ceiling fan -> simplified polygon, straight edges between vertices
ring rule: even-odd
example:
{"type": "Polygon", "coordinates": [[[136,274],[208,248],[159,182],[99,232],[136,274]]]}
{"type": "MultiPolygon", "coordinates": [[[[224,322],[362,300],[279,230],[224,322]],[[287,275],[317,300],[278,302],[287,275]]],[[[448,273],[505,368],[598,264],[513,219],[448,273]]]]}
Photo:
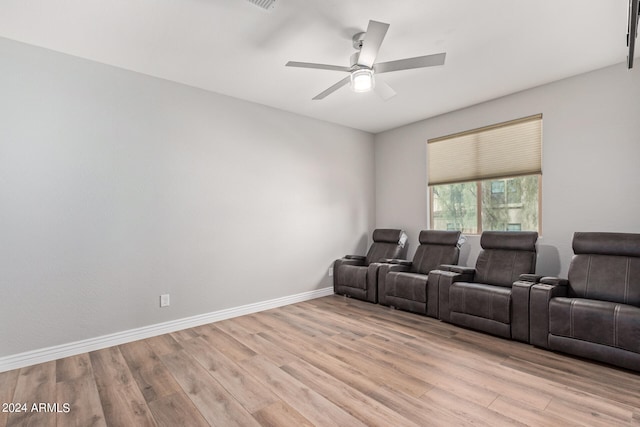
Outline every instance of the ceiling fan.
{"type": "Polygon", "coordinates": [[[375,82],[374,75],[395,71],[443,65],[445,60],[446,53],[441,53],[380,63],[375,63],[378,52],[389,27],[386,23],[370,20],[366,31],[355,34],[352,39],[354,48],[358,50],[351,56],[350,67],[323,64],[289,61],[285,66],[294,67],[320,69],[347,72],[349,75],[311,99],[320,100],[346,85],[350,83],[353,91],[358,92],[365,92],[375,88],[377,93],[385,100],[393,97],[396,93],[390,86],[381,81],[375,82]]]}

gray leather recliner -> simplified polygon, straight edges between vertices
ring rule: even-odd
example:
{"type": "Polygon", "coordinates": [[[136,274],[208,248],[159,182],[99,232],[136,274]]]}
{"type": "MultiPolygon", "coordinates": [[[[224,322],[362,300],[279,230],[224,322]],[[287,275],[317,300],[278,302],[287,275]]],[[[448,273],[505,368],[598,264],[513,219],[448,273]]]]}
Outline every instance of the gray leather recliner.
{"type": "Polygon", "coordinates": [[[390,264],[386,264],[380,267],[378,281],[378,303],[409,311],[434,317],[438,316],[438,287],[428,282],[428,273],[444,264],[457,264],[459,256],[459,249],[457,245],[461,233],[457,231],[444,231],[424,230],[419,233],[419,244],[412,261],[404,260],[391,260],[390,264]]]}
{"type": "Polygon", "coordinates": [[[640,234],[623,233],[577,232],[573,238],[574,257],[570,265],[567,279],[544,277],[531,289],[531,344],[541,347],[592,359],[630,369],[640,371],[640,234]]]}
{"type": "Polygon", "coordinates": [[[444,321],[499,336],[529,342],[529,291],[540,276],[535,276],[537,232],[507,232],[489,231],[482,233],[481,242],[482,250],[478,257],[475,268],[452,266],[445,267],[450,271],[434,270],[429,275],[429,282],[437,285],[439,292],[438,317],[444,321]]]}
{"type": "Polygon", "coordinates": [[[403,257],[406,251],[405,246],[407,235],[402,229],[376,229],[373,233],[373,242],[366,256],[348,255],[334,262],[334,293],[340,294],[370,302],[377,303],[378,293],[378,270],[383,260],[403,257]]]}

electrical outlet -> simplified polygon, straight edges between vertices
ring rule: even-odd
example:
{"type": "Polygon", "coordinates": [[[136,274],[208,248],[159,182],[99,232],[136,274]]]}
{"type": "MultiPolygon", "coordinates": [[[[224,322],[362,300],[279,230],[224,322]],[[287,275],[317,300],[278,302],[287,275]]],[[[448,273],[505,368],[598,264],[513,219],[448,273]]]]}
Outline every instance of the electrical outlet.
{"type": "Polygon", "coordinates": [[[170,306],[170,295],[168,294],[164,294],[160,296],[160,307],[166,307],[170,306]]]}
{"type": "Polygon", "coordinates": [[[328,276],[331,277],[333,276],[333,267],[330,267],[328,270],[328,276]]]}

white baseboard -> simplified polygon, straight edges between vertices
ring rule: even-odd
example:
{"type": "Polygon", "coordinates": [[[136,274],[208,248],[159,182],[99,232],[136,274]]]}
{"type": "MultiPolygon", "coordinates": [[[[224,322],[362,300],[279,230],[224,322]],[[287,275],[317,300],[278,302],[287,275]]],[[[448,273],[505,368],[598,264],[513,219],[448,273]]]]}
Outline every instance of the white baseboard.
{"type": "Polygon", "coordinates": [[[151,337],[227,319],[270,309],[299,302],[305,301],[333,294],[333,286],[288,296],[208,313],[120,332],[65,344],[26,352],[8,356],[0,357],[0,372],[7,371],[63,358],[151,337]]]}

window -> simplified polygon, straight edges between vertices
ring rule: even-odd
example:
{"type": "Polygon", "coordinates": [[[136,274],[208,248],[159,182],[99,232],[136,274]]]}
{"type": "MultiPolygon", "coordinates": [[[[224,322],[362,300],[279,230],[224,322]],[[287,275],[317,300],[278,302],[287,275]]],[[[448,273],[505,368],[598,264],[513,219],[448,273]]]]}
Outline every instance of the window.
{"type": "Polygon", "coordinates": [[[518,204],[522,203],[522,186],[517,184],[519,184],[517,180],[512,179],[507,181],[507,203],[511,205],[518,204]]]}
{"type": "Polygon", "coordinates": [[[428,156],[431,230],[459,230],[465,233],[478,234],[485,230],[519,231],[526,230],[541,231],[540,205],[541,201],[541,138],[542,116],[537,115],[428,141],[428,156]]]}
{"type": "Polygon", "coordinates": [[[503,180],[491,181],[491,205],[503,205],[505,202],[505,182],[506,181],[503,180]]]}

